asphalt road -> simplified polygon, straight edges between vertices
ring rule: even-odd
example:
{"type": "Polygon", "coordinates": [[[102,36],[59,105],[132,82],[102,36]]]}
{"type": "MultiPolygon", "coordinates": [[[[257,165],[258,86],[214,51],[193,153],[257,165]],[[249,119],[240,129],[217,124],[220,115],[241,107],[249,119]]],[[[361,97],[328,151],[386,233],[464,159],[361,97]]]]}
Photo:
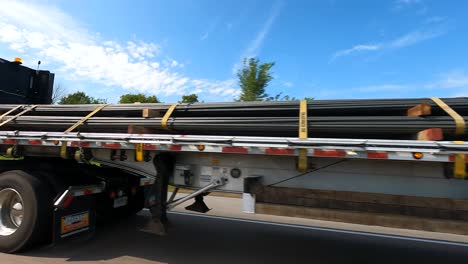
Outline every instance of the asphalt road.
{"type": "Polygon", "coordinates": [[[411,263],[468,263],[468,246],[461,243],[434,243],[421,240],[412,240],[383,236],[368,235],[351,232],[334,231],[303,227],[296,227],[241,220],[233,220],[176,213],[170,214],[171,228],[168,235],[161,237],[144,231],[149,220],[149,214],[144,212],[135,218],[99,228],[93,239],[72,241],[54,247],[48,246],[32,250],[16,256],[0,254],[0,264],[79,263],[95,264],[100,263],[123,263],[136,264],[159,263],[411,263]]]}

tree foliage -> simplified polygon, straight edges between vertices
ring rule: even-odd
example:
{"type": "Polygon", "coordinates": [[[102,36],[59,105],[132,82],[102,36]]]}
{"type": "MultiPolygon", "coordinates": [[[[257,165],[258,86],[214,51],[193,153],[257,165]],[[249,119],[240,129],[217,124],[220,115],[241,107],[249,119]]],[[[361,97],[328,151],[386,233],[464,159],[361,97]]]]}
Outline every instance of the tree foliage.
{"type": "Polygon", "coordinates": [[[272,74],[270,70],[276,64],[273,62],[269,62],[260,64],[259,59],[255,58],[243,59],[243,67],[238,71],[237,75],[239,79],[239,83],[241,88],[241,94],[238,101],[259,101],[264,100],[269,96],[265,93],[265,89],[269,83],[273,78],[272,74]]]}
{"type": "Polygon", "coordinates": [[[120,97],[119,103],[158,103],[160,102],[156,96],[147,96],[141,93],[137,94],[125,94],[120,97]]]}
{"type": "Polygon", "coordinates": [[[315,99],[312,97],[304,97],[303,101],[304,100],[308,101],[312,101],[315,99]]]}
{"type": "Polygon", "coordinates": [[[181,99],[180,103],[195,103],[199,102],[198,97],[198,95],[196,94],[190,94],[188,95],[183,95],[182,97],[182,101],[181,99]]]}
{"type": "Polygon", "coordinates": [[[283,93],[280,93],[274,96],[269,96],[265,98],[265,101],[294,101],[298,100],[297,98],[287,95],[283,95],[283,93]]]}
{"type": "Polygon", "coordinates": [[[62,97],[58,102],[58,104],[101,104],[106,103],[106,100],[104,99],[95,98],[87,95],[83,92],[76,92],[62,97]]]}

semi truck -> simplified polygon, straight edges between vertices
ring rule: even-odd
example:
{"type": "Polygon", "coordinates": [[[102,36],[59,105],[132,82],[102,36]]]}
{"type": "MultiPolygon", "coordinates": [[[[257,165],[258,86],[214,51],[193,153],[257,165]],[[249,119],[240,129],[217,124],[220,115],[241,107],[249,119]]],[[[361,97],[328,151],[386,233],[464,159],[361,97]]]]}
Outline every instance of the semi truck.
{"type": "Polygon", "coordinates": [[[461,234],[468,234],[468,183],[465,179],[468,145],[463,141],[465,130],[463,113],[468,98],[400,100],[314,101],[177,104],[51,105],[53,73],[23,67],[19,58],[13,61],[0,60],[0,251],[12,253],[43,243],[57,242],[95,231],[97,221],[133,215],[144,208],[149,208],[156,233],[165,234],[168,220],[166,212],[189,200],[194,202],[185,209],[204,214],[210,210],[203,197],[213,191],[241,194],[245,213],[260,213],[371,225],[461,234]],[[191,191],[178,196],[181,187],[191,191]],[[171,184],[174,188],[168,198],[168,188],[171,184]],[[374,118],[368,118],[369,112],[374,113],[374,118]],[[324,113],[325,117],[313,114],[324,113]]]}

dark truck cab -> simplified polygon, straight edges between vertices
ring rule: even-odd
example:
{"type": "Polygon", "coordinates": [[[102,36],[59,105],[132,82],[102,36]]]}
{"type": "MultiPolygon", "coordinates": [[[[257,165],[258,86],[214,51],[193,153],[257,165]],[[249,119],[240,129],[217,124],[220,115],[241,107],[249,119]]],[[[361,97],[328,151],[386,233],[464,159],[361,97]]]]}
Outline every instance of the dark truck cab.
{"type": "Polygon", "coordinates": [[[21,59],[17,58],[13,61],[10,61],[0,58],[0,104],[52,104],[52,95],[54,79],[54,74],[49,71],[35,70],[22,65],[21,59]]]}

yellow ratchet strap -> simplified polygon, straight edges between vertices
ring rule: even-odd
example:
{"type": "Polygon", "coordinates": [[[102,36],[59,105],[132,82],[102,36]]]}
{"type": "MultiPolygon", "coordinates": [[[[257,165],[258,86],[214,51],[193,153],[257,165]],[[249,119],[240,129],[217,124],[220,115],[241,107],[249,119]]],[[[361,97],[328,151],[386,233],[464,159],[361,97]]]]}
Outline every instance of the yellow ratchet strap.
{"type": "MultiPolygon", "coordinates": [[[[308,137],[308,125],[307,104],[307,100],[301,100],[300,102],[299,117],[299,138],[302,139],[307,139],[308,137]]],[[[298,152],[299,152],[298,161],[298,171],[301,172],[306,172],[307,170],[307,149],[299,149],[298,152]]]]}
{"type": "Polygon", "coordinates": [[[465,120],[456,112],[449,106],[439,98],[433,97],[432,100],[449,115],[454,119],[456,127],[456,135],[463,135],[465,132],[465,126],[466,128],[465,120]]]}
{"type": "MultiPolygon", "coordinates": [[[[467,175],[466,168],[466,163],[465,154],[455,154],[454,157],[454,177],[460,179],[465,179],[467,175]]],[[[462,144],[465,142],[461,141],[454,141],[455,144],[462,144]]]]}
{"type": "Polygon", "coordinates": [[[161,121],[161,125],[163,129],[168,130],[167,122],[170,117],[177,106],[178,105],[177,103],[170,106],[170,107],[165,114],[161,121]]]}
{"type": "Polygon", "coordinates": [[[19,105],[15,107],[14,108],[9,110],[9,111],[6,112],[1,115],[0,116],[0,120],[1,120],[8,115],[13,112],[22,107],[22,105],[19,105]]]}
{"type": "MultiPolygon", "coordinates": [[[[0,122],[0,127],[12,121],[26,113],[36,108],[37,106],[38,105],[33,105],[31,106],[17,114],[9,118],[1,123],[0,122]]],[[[5,114],[9,113],[8,112],[4,114],[3,113],[2,118],[5,114]]],[[[20,107],[15,107],[17,108],[13,110],[15,110],[20,107]]],[[[9,112],[12,111],[11,109],[9,112]]]]}
{"type": "MultiPolygon", "coordinates": [[[[461,135],[465,134],[465,130],[466,124],[464,118],[455,111],[439,98],[430,98],[449,115],[454,119],[456,127],[456,135],[461,135]]],[[[454,154],[454,177],[459,179],[463,179],[467,176],[466,167],[465,154],[454,154]]],[[[455,144],[463,144],[463,141],[454,141],[455,144]]]]}
{"type": "MultiPolygon", "coordinates": [[[[110,104],[105,104],[98,106],[98,107],[80,120],[72,126],[67,129],[64,133],[67,134],[69,133],[81,125],[85,122],[90,118],[100,111],[105,107],[109,105],[110,104]]],[[[67,159],[68,158],[67,151],[67,143],[66,141],[62,141],[61,149],[60,151],[60,155],[63,159],[67,159]]]]}
{"type": "Polygon", "coordinates": [[[108,104],[105,104],[98,106],[96,109],[91,112],[86,116],[84,117],[72,126],[65,131],[64,132],[65,134],[69,133],[85,122],[90,118],[93,116],[105,107],[109,105],[108,104]]]}

